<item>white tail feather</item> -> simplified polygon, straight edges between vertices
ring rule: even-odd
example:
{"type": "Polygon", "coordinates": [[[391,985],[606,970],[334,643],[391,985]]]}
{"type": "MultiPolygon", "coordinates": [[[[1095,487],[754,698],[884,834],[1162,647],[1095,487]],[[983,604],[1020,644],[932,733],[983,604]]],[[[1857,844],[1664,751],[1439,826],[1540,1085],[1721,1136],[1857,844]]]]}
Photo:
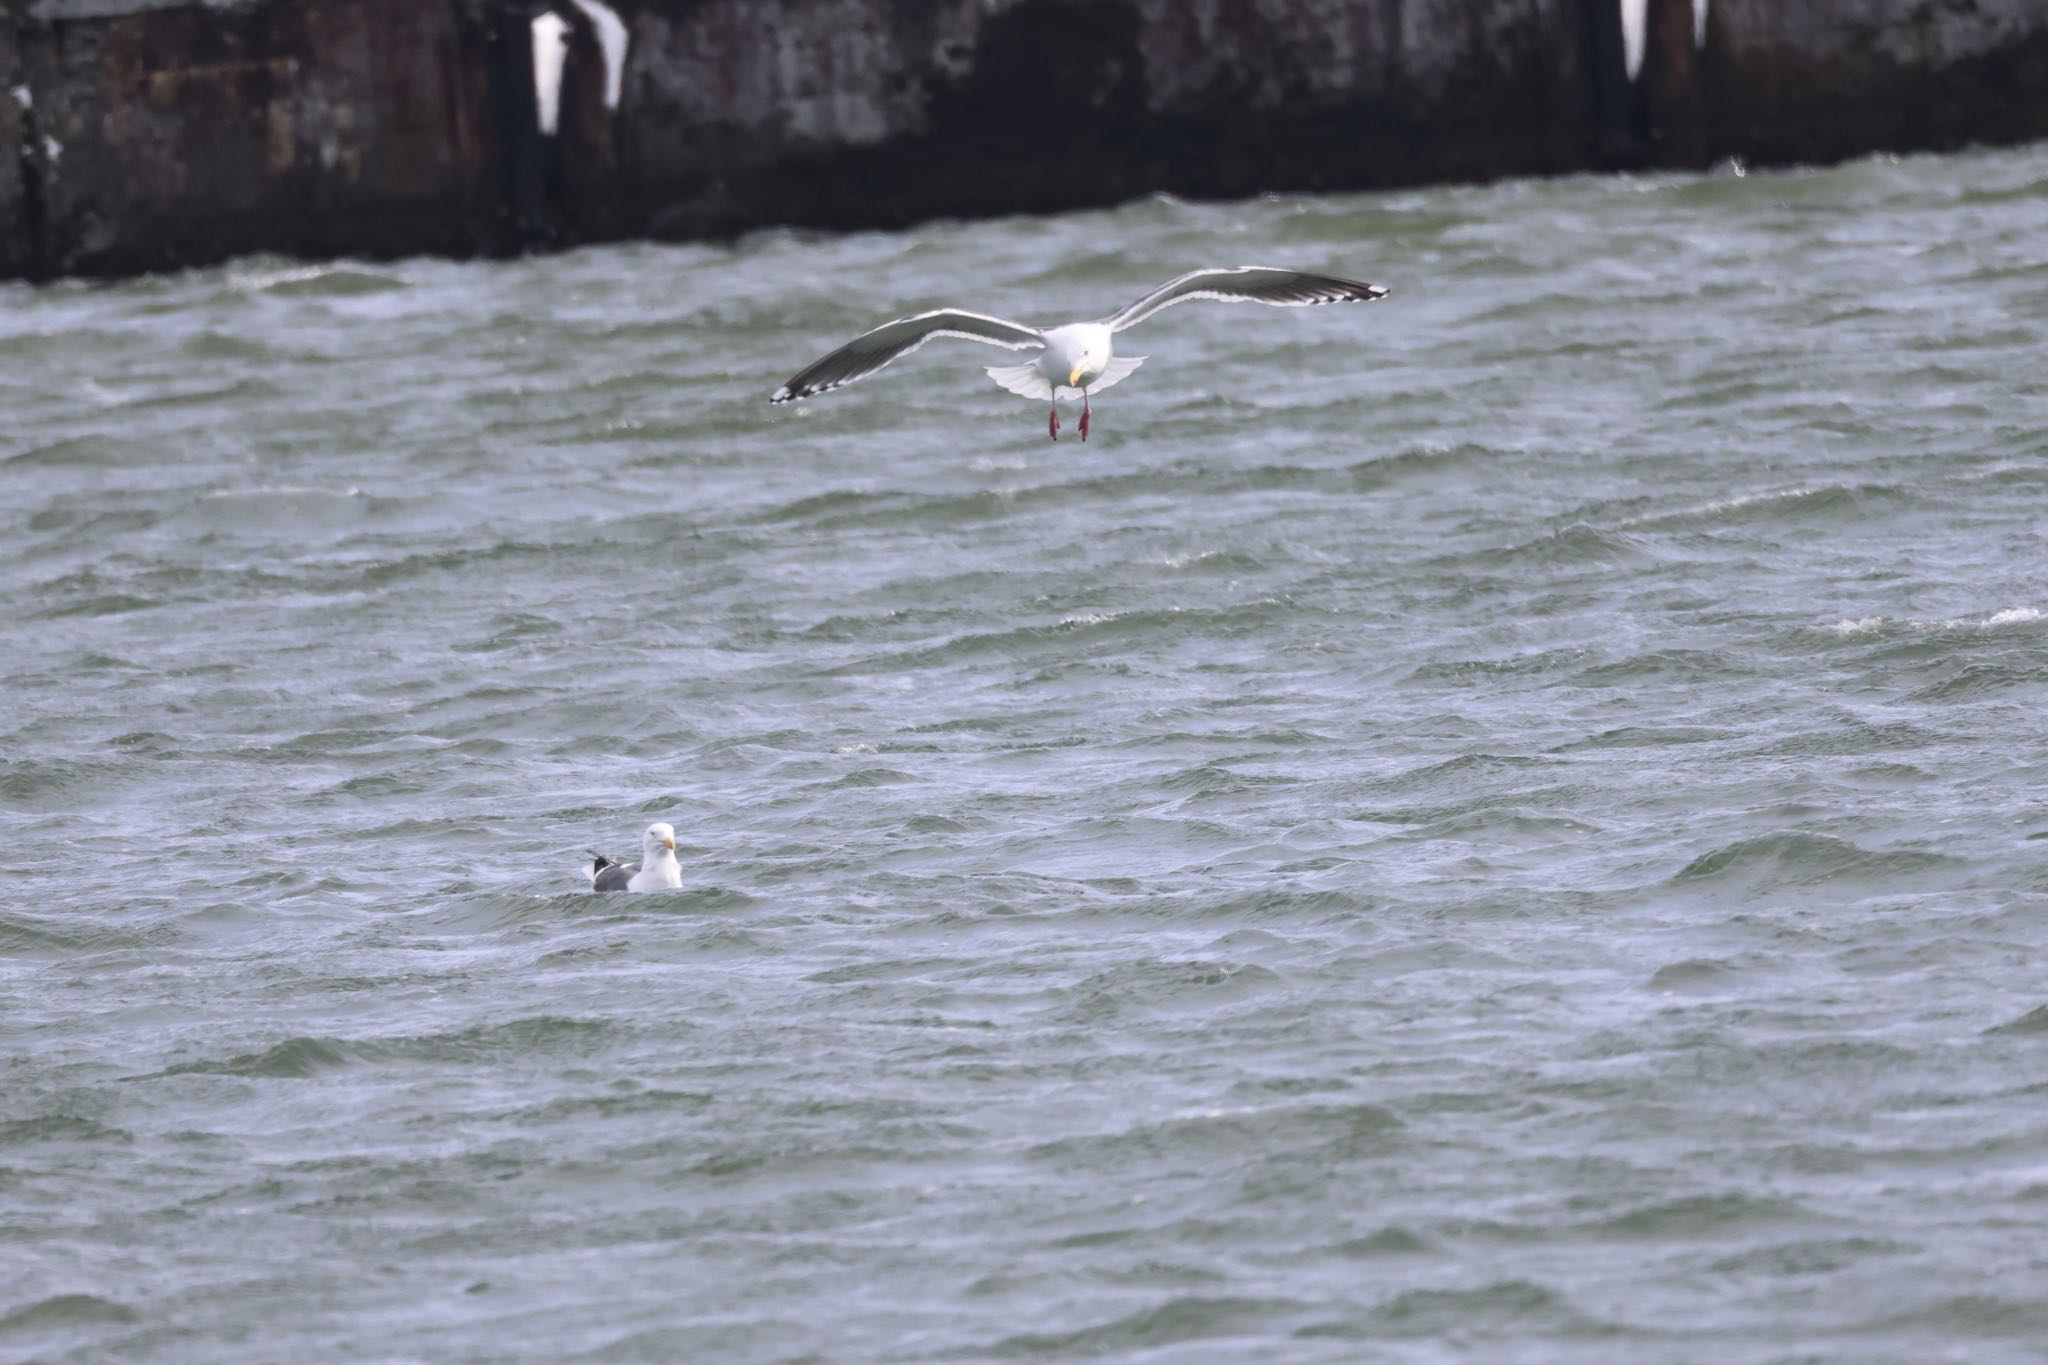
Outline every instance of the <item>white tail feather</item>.
{"type": "Polygon", "coordinates": [[[1129,356],[1127,357],[1112,357],[1108,362],[1101,377],[1088,387],[1090,393],[1098,393],[1116,384],[1136,370],[1149,357],[1141,356],[1129,356]]]}
{"type": "Polygon", "coordinates": [[[1049,382],[1040,374],[1035,361],[1011,366],[986,367],[986,372],[998,385],[1011,392],[1027,398],[1048,399],[1053,395],[1049,382]]]}
{"type": "MultiPolygon", "coordinates": [[[[1011,392],[1027,398],[1046,400],[1055,397],[1054,387],[1039,370],[1037,361],[1009,366],[986,367],[986,372],[998,385],[1011,392]]],[[[1148,357],[1114,357],[1107,363],[1101,376],[1087,387],[1091,395],[1113,386],[1136,370],[1148,357]]],[[[1077,399],[1082,395],[1078,389],[1063,384],[1058,387],[1058,398],[1077,399]]]]}

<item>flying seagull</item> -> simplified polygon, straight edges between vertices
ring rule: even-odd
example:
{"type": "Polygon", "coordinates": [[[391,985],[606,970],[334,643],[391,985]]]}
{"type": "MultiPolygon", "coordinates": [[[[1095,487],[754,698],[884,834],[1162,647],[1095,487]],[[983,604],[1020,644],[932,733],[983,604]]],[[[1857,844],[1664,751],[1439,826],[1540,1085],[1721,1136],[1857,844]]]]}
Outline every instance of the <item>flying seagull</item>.
{"type": "Polygon", "coordinates": [[[643,857],[639,863],[624,863],[591,850],[592,862],[584,869],[593,889],[599,892],[622,891],[641,892],[680,888],[682,883],[676,855],[673,827],[666,823],[656,823],[649,826],[643,836],[643,857]]]}
{"type": "MultiPolygon", "coordinates": [[[[781,403],[820,394],[864,378],[935,337],[961,337],[1017,350],[1040,349],[1042,354],[1023,364],[986,368],[998,385],[1021,396],[1049,401],[1078,394],[1083,404],[1079,430],[1085,442],[1090,428],[1089,397],[1129,376],[1147,357],[1114,355],[1113,336],[1172,304],[1196,299],[1295,307],[1341,302],[1369,302],[1386,296],[1387,289],[1372,284],[1278,268],[1241,266],[1195,270],[1177,277],[1106,318],[1045,329],[958,309],[941,309],[892,321],[861,335],[798,373],[772,395],[770,402],[781,403]]],[[[1061,423],[1056,405],[1049,416],[1049,435],[1057,441],[1061,423]]]]}

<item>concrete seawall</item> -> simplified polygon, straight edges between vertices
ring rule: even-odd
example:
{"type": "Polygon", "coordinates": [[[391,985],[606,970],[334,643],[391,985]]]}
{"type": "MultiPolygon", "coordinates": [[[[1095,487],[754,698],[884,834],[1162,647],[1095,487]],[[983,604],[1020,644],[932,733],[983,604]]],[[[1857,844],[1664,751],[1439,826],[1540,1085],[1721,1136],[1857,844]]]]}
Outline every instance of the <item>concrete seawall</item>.
{"type": "Polygon", "coordinates": [[[1643,0],[1639,78],[1618,0],[648,0],[209,0],[0,0],[0,275],[121,274],[264,250],[303,254],[489,253],[644,235],[696,238],[777,223],[847,228],[1106,203],[1153,191],[1218,197],[1646,165],[1702,166],[1728,155],[1769,163],[2048,136],[2048,5],[2032,0],[1718,0],[1643,0]]]}

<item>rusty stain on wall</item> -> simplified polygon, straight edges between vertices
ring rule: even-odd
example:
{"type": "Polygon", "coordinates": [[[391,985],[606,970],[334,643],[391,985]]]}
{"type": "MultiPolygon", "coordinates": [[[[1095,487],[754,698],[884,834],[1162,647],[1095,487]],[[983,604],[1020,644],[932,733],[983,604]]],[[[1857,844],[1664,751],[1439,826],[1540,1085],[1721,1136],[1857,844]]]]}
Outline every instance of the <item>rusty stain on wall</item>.
{"type": "Polygon", "coordinates": [[[265,111],[267,133],[266,144],[268,169],[273,176],[281,176],[292,168],[297,158],[295,122],[290,108],[277,104],[270,104],[265,111]]]}
{"type": "Polygon", "coordinates": [[[209,95],[209,90],[194,91],[194,87],[223,87],[229,90],[266,91],[274,85],[289,86],[299,74],[300,63],[292,58],[269,59],[195,64],[148,72],[143,79],[143,86],[150,101],[159,108],[173,108],[179,101],[209,95]]]}

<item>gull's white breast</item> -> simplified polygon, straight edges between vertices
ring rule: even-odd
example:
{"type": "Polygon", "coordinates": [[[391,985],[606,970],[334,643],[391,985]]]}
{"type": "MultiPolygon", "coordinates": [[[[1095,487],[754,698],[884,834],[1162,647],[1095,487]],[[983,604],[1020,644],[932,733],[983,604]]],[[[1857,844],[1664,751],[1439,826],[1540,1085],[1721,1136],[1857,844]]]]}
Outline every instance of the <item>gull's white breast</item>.
{"type": "Polygon", "coordinates": [[[674,853],[658,845],[643,857],[641,868],[628,882],[627,891],[634,892],[679,888],[682,884],[679,864],[674,853]]]}
{"type": "MultiPolygon", "coordinates": [[[[1098,354],[1106,361],[1113,353],[1112,333],[1106,325],[1093,322],[1076,322],[1044,331],[1045,347],[1037,361],[1041,374],[1057,388],[1070,388],[1069,377],[1082,355],[1095,343],[1098,354]]],[[[1082,388],[1091,385],[1102,372],[1099,368],[1082,372],[1082,388]]]]}

